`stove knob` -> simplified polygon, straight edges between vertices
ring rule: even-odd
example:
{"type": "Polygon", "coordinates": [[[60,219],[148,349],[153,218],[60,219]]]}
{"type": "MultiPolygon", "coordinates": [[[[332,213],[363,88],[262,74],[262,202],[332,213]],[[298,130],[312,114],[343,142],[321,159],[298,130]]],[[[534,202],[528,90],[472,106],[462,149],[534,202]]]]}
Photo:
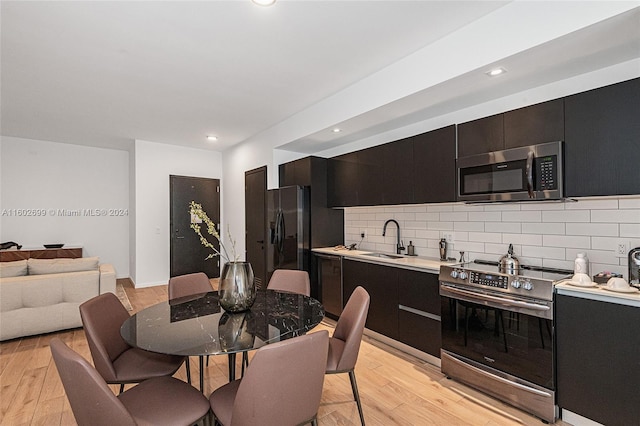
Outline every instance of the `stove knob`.
{"type": "Polygon", "coordinates": [[[463,269],[463,271],[460,271],[459,275],[458,275],[460,279],[465,280],[468,276],[467,271],[466,273],[463,269]]]}
{"type": "Polygon", "coordinates": [[[517,280],[519,279],[516,279],[512,281],[511,285],[512,287],[517,289],[521,287],[521,285],[520,281],[517,280]]]}
{"type": "Polygon", "coordinates": [[[453,270],[452,272],[451,270],[450,276],[455,279],[456,278],[458,277],[458,272],[457,270],[453,270]]]}
{"type": "Polygon", "coordinates": [[[533,284],[529,281],[525,281],[524,285],[523,283],[523,288],[528,291],[531,291],[533,288],[533,284]]]}

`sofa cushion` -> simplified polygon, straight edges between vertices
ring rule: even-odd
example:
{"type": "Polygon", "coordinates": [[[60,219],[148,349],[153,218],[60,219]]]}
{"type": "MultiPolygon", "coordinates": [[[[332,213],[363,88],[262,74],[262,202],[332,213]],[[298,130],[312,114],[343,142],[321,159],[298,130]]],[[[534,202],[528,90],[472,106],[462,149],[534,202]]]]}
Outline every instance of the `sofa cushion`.
{"type": "Polygon", "coordinates": [[[0,262],[0,276],[5,278],[10,277],[22,276],[27,275],[28,268],[27,265],[27,260],[20,260],[18,261],[4,262],[0,262]]]}
{"type": "Polygon", "coordinates": [[[32,258],[28,259],[28,274],[31,275],[54,274],[59,273],[97,270],[99,263],[99,257],[89,257],[87,258],[83,258],[69,259],[65,258],[47,259],[36,259],[32,258]]]}

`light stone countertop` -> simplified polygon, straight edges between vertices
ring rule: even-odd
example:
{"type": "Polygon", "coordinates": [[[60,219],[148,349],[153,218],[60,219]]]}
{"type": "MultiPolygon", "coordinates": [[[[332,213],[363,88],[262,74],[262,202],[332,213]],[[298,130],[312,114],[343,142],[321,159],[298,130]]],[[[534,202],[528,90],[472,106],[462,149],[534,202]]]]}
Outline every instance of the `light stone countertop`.
{"type": "Polygon", "coordinates": [[[439,273],[440,266],[457,264],[459,262],[453,261],[441,261],[438,259],[416,256],[398,255],[391,253],[383,253],[390,255],[401,257],[394,259],[370,256],[367,254],[379,252],[360,250],[347,250],[346,248],[326,247],[324,248],[314,248],[311,252],[322,254],[333,255],[365,262],[407,269],[432,273],[439,273]]]}
{"type": "Polygon", "coordinates": [[[594,287],[581,287],[570,284],[568,280],[564,280],[555,285],[556,292],[559,294],[587,299],[613,303],[635,307],[640,307],[640,292],[628,293],[615,292],[605,289],[605,284],[594,287]]]}

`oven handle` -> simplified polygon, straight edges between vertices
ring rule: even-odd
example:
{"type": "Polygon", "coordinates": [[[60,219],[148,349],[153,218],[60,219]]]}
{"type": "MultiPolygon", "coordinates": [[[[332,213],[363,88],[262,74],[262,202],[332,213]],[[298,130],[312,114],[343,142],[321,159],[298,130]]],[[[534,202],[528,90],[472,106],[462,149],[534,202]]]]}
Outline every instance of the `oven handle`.
{"type": "Polygon", "coordinates": [[[462,366],[466,368],[471,369],[484,376],[488,376],[492,379],[508,385],[540,396],[549,398],[553,396],[550,393],[541,391],[537,389],[512,381],[491,373],[480,369],[474,366],[459,360],[454,357],[448,357],[450,361],[457,363],[462,366]]]}
{"type": "Polygon", "coordinates": [[[479,300],[496,303],[504,306],[519,307],[539,311],[548,311],[551,309],[549,306],[509,299],[471,292],[448,286],[444,286],[447,292],[449,292],[463,296],[465,296],[479,300]]]}

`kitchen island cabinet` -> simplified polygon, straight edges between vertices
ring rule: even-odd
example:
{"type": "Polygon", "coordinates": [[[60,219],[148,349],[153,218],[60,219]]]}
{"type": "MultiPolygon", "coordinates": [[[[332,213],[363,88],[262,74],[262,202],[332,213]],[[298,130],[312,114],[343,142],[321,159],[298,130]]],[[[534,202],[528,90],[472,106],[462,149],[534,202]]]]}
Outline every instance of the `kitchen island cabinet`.
{"type": "Polygon", "coordinates": [[[558,407],[608,426],[637,424],[640,417],[640,394],[637,387],[640,382],[640,358],[638,354],[640,346],[640,334],[637,330],[637,326],[640,322],[640,307],[589,299],[589,298],[558,294],[556,298],[557,368],[557,387],[558,407]]]}

